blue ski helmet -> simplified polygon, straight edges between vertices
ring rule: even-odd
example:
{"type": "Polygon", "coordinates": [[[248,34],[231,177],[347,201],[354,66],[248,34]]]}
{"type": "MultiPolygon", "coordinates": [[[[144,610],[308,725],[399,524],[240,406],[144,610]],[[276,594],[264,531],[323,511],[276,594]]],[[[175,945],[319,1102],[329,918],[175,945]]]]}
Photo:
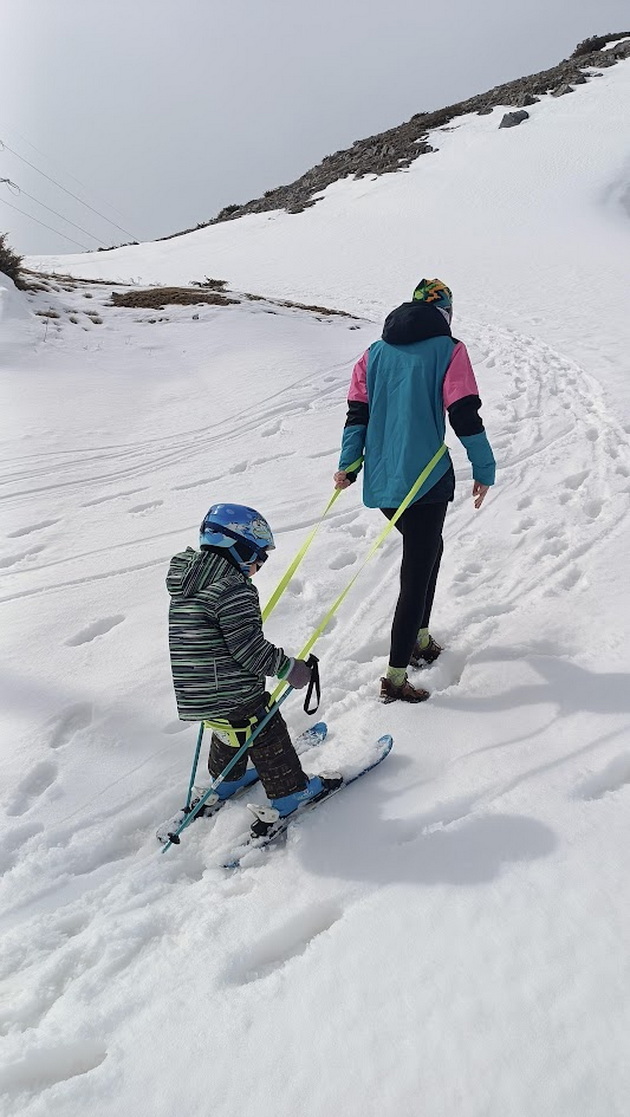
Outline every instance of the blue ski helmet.
{"type": "Polygon", "coordinates": [[[254,562],[265,563],[269,550],[276,549],[272,532],[265,518],[254,509],[244,505],[219,503],[212,505],[205,516],[200,528],[200,546],[225,547],[238,564],[243,573],[248,574],[250,565],[254,562]]]}

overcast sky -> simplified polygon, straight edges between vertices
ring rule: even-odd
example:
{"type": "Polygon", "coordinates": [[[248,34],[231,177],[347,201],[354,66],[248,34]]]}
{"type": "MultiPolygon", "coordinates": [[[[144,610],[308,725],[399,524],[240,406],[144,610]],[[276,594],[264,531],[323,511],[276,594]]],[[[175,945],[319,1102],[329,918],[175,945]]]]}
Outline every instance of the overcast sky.
{"type": "Polygon", "coordinates": [[[207,221],[228,203],[243,202],[296,177],[330,153],[405,120],[417,112],[443,106],[520,76],[554,65],[588,35],[629,29],[629,0],[452,0],[442,4],[411,0],[51,0],[0,0],[0,142],[0,178],[9,178],[23,193],[0,182],[0,232],[8,232],[11,245],[22,253],[75,252],[78,244],[91,248],[135,239],[146,240],[207,221]],[[41,176],[26,160],[121,227],[116,228],[41,176]],[[57,231],[52,232],[9,207],[21,209],[57,231]]]}

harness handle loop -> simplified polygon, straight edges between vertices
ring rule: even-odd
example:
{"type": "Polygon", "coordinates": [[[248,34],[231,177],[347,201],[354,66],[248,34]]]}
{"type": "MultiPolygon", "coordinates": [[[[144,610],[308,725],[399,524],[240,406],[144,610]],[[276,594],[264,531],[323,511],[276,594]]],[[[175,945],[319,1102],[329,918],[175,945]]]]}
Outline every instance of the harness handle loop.
{"type": "Polygon", "coordinates": [[[311,715],[315,713],[320,706],[321,692],[318,657],[311,653],[306,661],[311,670],[311,677],[308,686],[304,702],[303,707],[305,713],[311,715]],[[315,692],[315,705],[310,709],[313,692],[315,692]]]}

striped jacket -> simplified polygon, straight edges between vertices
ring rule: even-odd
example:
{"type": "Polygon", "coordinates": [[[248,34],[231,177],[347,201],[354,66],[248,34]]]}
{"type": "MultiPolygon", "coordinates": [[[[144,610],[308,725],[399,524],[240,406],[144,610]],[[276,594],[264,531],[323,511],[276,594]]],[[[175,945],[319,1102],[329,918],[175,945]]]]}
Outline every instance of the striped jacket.
{"type": "Polygon", "coordinates": [[[183,720],[198,720],[230,717],[243,707],[251,707],[264,697],[266,676],[275,676],[287,661],[284,651],[264,638],[258,592],[251,582],[225,558],[210,551],[197,551],[190,547],[172,558],[166,582],[171,598],[169,613],[169,645],[174,686],[179,717],[183,720]]]}

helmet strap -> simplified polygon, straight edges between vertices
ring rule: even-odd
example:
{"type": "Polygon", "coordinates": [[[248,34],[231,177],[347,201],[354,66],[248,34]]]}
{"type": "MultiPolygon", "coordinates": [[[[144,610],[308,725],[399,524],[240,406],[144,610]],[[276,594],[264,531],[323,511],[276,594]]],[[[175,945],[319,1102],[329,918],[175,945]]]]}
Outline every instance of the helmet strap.
{"type": "Polygon", "coordinates": [[[235,561],[239,569],[244,575],[249,576],[249,568],[255,561],[255,555],[248,561],[244,560],[242,556],[238,552],[235,546],[231,547],[226,549],[228,554],[230,554],[235,561]]]}

